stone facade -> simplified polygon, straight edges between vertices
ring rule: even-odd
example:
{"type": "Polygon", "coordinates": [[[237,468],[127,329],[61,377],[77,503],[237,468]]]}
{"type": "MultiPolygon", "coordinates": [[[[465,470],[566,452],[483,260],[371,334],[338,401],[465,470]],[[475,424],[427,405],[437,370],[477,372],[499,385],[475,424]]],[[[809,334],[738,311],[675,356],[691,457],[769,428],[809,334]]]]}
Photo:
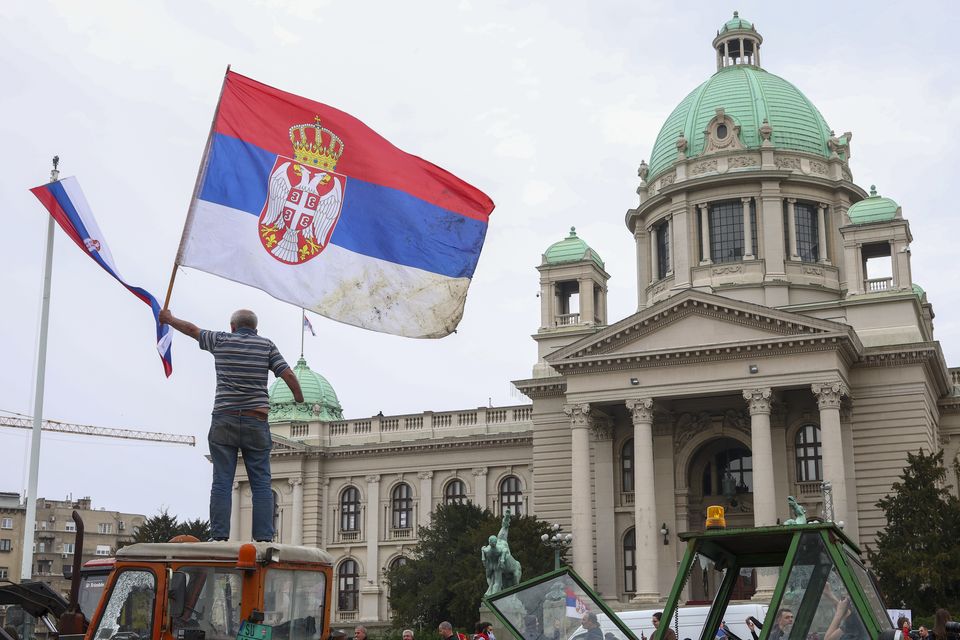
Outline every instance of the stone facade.
{"type": "MultiPolygon", "coordinates": [[[[729,526],[771,525],[791,517],[786,497],[795,496],[811,516],[833,517],[857,543],[870,544],[885,523],[875,503],[889,492],[910,451],[944,449],[948,468],[960,452],[960,370],[948,368],[933,332],[933,307],[911,278],[910,225],[899,208],[883,219],[850,217],[847,211],[871,196],[852,179],[849,132],[836,137],[821,120],[807,122],[801,141],[791,114],[816,112],[796,89],[787,97],[797,105],[743,99],[707,82],[677,108],[699,108],[706,130],[673,130],[698,118],[668,118],[649,165],[640,163],[639,205],[626,213],[626,224],[637,245],[637,310],[633,315],[608,323],[604,262],[575,235],[549,249],[539,265],[541,324],[534,336],[538,354],[531,376],[514,382],[532,405],[327,422],[274,420],[274,468],[280,540],[325,546],[337,559],[336,619],[374,623],[390,618],[382,575],[416,542],[416,530],[455,482],[466,498],[499,511],[506,498],[573,533],[573,567],[608,600],[637,606],[665,599],[682,552],[677,533],[702,528],[706,505],[724,504],[729,526]],[[577,252],[559,251],[577,241],[577,252]]],[[[761,36],[743,20],[727,24],[714,41],[719,76],[736,79],[740,65],[751,79],[779,87],[759,65],[761,36]]],[[[250,498],[242,474],[237,481],[234,535],[250,531],[250,498]]],[[[744,576],[742,596],[762,596],[768,586],[763,575],[744,576]]],[[[704,573],[688,582],[688,599],[708,597],[710,577],[704,573]]]]}

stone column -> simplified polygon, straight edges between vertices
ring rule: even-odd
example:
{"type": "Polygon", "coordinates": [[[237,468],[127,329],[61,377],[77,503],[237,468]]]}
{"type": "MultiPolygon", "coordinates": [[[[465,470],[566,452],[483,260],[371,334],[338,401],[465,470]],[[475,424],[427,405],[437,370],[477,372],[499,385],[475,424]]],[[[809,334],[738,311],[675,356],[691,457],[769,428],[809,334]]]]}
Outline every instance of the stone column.
{"type": "Polygon", "coordinates": [[[482,468],[475,468],[471,471],[474,478],[474,503],[482,509],[488,508],[487,487],[487,479],[488,469],[484,467],[482,468]]]}
{"type": "Polygon", "coordinates": [[[653,433],[653,398],[626,400],[626,407],[631,414],[634,431],[634,475],[636,562],[637,569],[636,582],[636,594],[632,602],[652,604],[659,602],[658,552],[661,545],[658,539],[659,531],[656,508],[653,433]]]}
{"type": "Polygon", "coordinates": [[[745,63],[745,57],[744,40],[741,36],[741,38],[739,38],[740,52],[740,62],[741,64],[745,63]]]}
{"type": "Polygon", "coordinates": [[[860,544],[859,532],[858,494],[856,481],[854,448],[851,419],[852,413],[850,405],[846,403],[841,405],[840,415],[841,425],[841,434],[843,443],[846,474],[845,475],[845,487],[848,506],[845,532],[855,543],[860,544]]]}
{"type": "Polygon", "coordinates": [[[730,41],[724,41],[723,45],[724,67],[725,65],[726,67],[729,62],[728,43],[730,41]]]}
{"type": "Polygon", "coordinates": [[[848,522],[847,512],[848,508],[846,484],[846,470],[843,449],[843,438],[841,429],[840,410],[842,397],[849,394],[845,385],[840,382],[814,383],[811,388],[819,406],[822,449],[823,480],[831,482],[833,488],[834,522],[848,522]]]}
{"type": "Polygon", "coordinates": [[[827,205],[823,203],[818,203],[818,216],[817,220],[818,224],[818,238],[819,252],[818,261],[822,263],[829,264],[830,262],[827,247],[827,242],[825,222],[825,210],[827,205]]]}
{"type": "Polygon", "coordinates": [[[649,269],[649,262],[644,255],[644,247],[647,241],[646,234],[643,225],[637,224],[634,234],[636,250],[637,280],[638,311],[643,309],[647,306],[646,293],[646,289],[653,280],[653,276],[649,269]]]}
{"type": "Polygon", "coordinates": [[[796,199],[792,198],[787,198],[787,205],[788,233],[789,260],[799,260],[797,248],[796,219],[795,212],[795,207],[796,199]]]}
{"type": "Polygon", "coordinates": [[[241,501],[240,482],[233,482],[231,502],[232,506],[230,520],[230,528],[229,541],[242,541],[240,520],[241,506],[241,501]]]}
{"type": "Polygon", "coordinates": [[[332,533],[335,529],[336,525],[331,519],[329,504],[330,478],[326,476],[320,479],[322,495],[322,511],[319,520],[319,528],[317,538],[319,542],[318,547],[325,548],[333,541],[332,533]]]}
{"type": "Polygon", "coordinates": [[[707,203],[697,205],[700,212],[701,240],[701,249],[703,258],[700,262],[701,265],[707,265],[712,263],[710,249],[709,212],[707,203]]]}
{"type": "Polygon", "coordinates": [[[649,232],[650,242],[651,275],[651,283],[660,279],[659,266],[659,261],[657,237],[657,232],[656,227],[652,227],[649,232]]]}
{"type": "Polygon", "coordinates": [[[590,404],[585,404],[565,405],[564,410],[570,419],[572,441],[571,452],[571,514],[573,541],[572,545],[574,570],[590,585],[594,586],[592,503],[590,451],[590,404]]]}
{"type": "Polygon", "coordinates": [[[293,496],[292,523],[292,531],[290,540],[290,544],[299,545],[303,545],[303,530],[304,526],[303,507],[303,481],[301,477],[287,479],[292,489],[293,496]]]}
{"type": "Polygon", "coordinates": [[[770,420],[772,397],[772,390],[768,388],[747,389],[742,394],[748,404],[751,420],[751,447],[753,472],[754,526],[776,525],[776,499],[771,427],[770,420]]]}
{"type": "Polygon", "coordinates": [[[751,202],[753,198],[742,198],[743,210],[744,247],[744,260],[750,260],[754,259],[754,248],[752,242],[751,202]]]}
{"type": "MultiPolygon", "coordinates": [[[[595,478],[594,503],[597,514],[614,514],[615,476],[613,429],[612,421],[608,419],[594,419],[592,427],[595,456],[595,478]]],[[[609,552],[597,553],[596,564],[596,586],[599,593],[607,600],[617,600],[617,553],[612,551],[618,548],[615,526],[602,526],[599,522],[596,531],[596,548],[600,550],[612,550],[609,552]]]]}
{"type": "Polygon", "coordinates": [[[541,309],[542,327],[549,328],[555,326],[555,295],[553,283],[541,282],[540,301],[541,309]]]}
{"type": "Polygon", "coordinates": [[[429,526],[433,503],[432,490],[432,480],[434,473],[433,471],[422,471],[417,474],[420,481],[420,501],[418,513],[419,517],[418,525],[424,527],[429,526]]]}
{"type": "Polygon", "coordinates": [[[380,505],[380,485],[381,475],[366,475],[367,489],[367,501],[366,544],[367,548],[366,567],[366,580],[377,583],[379,541],[380,529],[379,521],[380,505]]]}
{"type": "Polygon", "coordinates": [[[595,324],[594,296],[594,281],[590,278],[584,278],[579,280],[580,320],[580,324],[595,324]]]}

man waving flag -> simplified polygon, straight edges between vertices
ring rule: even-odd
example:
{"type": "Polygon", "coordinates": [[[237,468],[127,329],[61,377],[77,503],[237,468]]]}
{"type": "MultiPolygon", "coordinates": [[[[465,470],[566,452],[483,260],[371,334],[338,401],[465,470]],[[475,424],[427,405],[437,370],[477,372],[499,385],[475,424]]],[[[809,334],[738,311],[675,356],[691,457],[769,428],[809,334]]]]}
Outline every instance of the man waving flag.
{"type": "Polygon", "coordinates": [[[166,376],[170,376],[172,372],[171,339],[169,326],[160,324],[158,317],[160,307],[153,295],[141,288],[128,284],[119,273],[104,236],[100,230],[77,180],[73,176],[31,189],[31,190],[70,239],[102,268],[142,301],[151,307],[156,326],[157,349],[160,355],[166,376]]]}
{"type": "Polygon", "coordinates": [[[493,203],[484,193],[435,165],[399,149],[352,116],[331,107],[276,89],[228,70],[176,262],[265,290],[275,297],[339,321],[373,330],[411,337],[438,338],[453,332],[462,316],[468,287],[478,261],[493,203]]]}

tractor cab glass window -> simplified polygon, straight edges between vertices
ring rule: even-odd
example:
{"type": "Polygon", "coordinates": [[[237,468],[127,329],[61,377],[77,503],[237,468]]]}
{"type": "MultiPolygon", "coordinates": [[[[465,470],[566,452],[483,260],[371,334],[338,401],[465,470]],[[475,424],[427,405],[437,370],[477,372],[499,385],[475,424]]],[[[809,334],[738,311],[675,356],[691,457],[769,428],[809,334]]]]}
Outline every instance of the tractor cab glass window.
{"type": "Polygon", "coordinates": [[[82,613],[87,620],[92,620],[94,614],[99,603],[106,585],[109,573],[91,574],[82,574],[78,600],[78,603],[82,613]]]}
{"type": "Polygon", "coordinates": [[[232,640],[239,633],[242,580],[240,571],[233,569],[195,566],[180,567],[178,572],[184,574],[186,578],[184,605],[183,610],[173,618],[172,623],[175,638],[180,630],[189,629],[198,629],[204,631],[206,640],[232,640]]]}
{"type": "Polygon", "coordinates": [[[886,606],[874,579],[855,554],[850,550],[845,548],[846,561],[865,596],[874,618],[881,624],[881,630],[892,628],[892,624],[887,613],[886,606]]]}
{"type": "Polygon", "coordinates": [[[93,638],[97,640],[140,640],[150,638],[152,633],[156,590],[156,579],[151,571],[131,569],[121,572],[116,579],[93,638]]]}
{"type": "Polygon", "coordinates": [[[813,636],[826,640],[868,640],[868,634],[861,618],[839,573],[818,533],[805,533],[802,537],[778,607],[769,611],[766,619],[771,628],[765,637],[771,640],[805,640],[813,636]]]}
{"type": "Polygon", "coordinates": [[[325,600],[325,575],[318,571],[301,571],[273,569],[267,572],[264,584],[264,624],[272,626],[272,640],[318,640],[322,631],[325,600]]]}

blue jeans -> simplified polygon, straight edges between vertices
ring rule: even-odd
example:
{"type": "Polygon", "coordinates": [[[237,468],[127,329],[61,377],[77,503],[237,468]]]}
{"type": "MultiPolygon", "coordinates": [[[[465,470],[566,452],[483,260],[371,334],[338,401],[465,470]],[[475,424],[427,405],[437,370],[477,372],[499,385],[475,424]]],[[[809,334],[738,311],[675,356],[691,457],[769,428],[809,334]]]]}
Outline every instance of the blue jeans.
{"type": "MultiPolygon", "coordinates": [[[[210,516],[211,538],[229,538],[232,495],[238,452],[242,453],[245,466],[252,493],[253,518],[252,531],[254,541],[271,541],[274,536],[273,516],[274,508],[271,485],[270,454],[272,443],[268,422],[254,417],[219,414],[213,414],[208,439],[209,448],[213,466],[213,475],[210,499],[210,516]]],[[[239,540],[244,538],[239,532],[235,532],[239,540]]]]}

